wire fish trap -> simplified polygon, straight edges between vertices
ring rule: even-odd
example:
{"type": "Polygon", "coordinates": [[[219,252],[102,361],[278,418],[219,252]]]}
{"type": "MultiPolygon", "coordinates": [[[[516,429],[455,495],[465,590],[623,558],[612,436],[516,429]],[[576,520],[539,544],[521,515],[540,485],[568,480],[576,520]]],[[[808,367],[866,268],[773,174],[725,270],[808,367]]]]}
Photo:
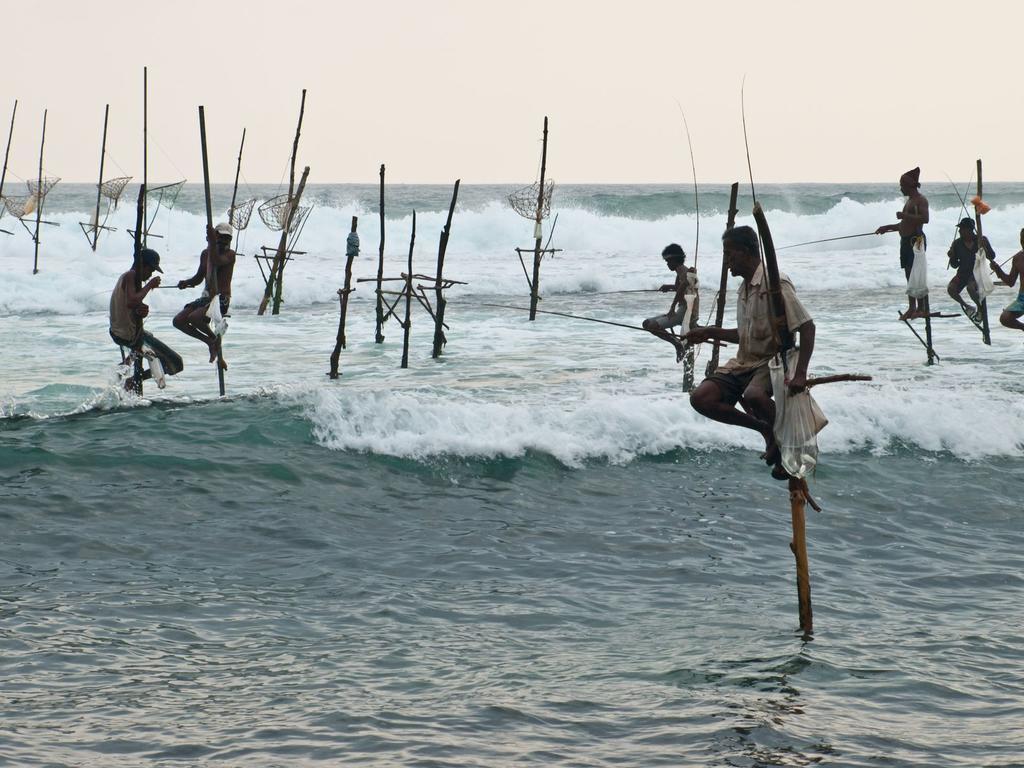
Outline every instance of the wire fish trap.
{"type": "Polygon", "coordinates": [[[185,183],[185,179],[177,182],[147,188],[146,193],[147,201],[154,196],[157,200],[157,207],[161,206],[172,209],[182,188],[185,183]]]}
{"type": "Polygon", "coordinates": [[[127,186],[132,179],[131,175],[109,179],[103,182],[99,186],[100,194],[112,201],[115,208],[118,204],[121,196],[127,186]]]}
{"type": "Polygon", "coordinates": [[[34,212],[36,209],[38,201],[35,195],[30,195],[26,196],[4,196],[3,201],[5,210],[13,216],[20,219],[34,212]]]}
{"type": "Polygon", "coordinates": [[[45,198],[49,191],[61,180],[60,177],[43,177],[40,185],[40,180],[36,179],[27,180],[26,184],[32,196],[39,198],[45,198]]]}
{"type": "MultiPolygon", "coordinates": [[[[539,181],[533,184],[522,188],[510,194],[507,199],[510,205],[520,216],[532,220],[537,220],[537,215],[539,190],[539,181]]],[[[554,180],[548,180],[545,185],[542,201],[542,213],[541,218],[548,218],[550,214],[551,202],[554,186],[554,180]]]]}
{"type": "MultiPolygon", "coordinates": [[[[261,219],[268,228],[273,231],[279,231],[283,230],[288,219],[289,212],[294,204],[288,195],[280,195],[269,199],[260,205],[257,210],[261,219]]],[[[310,206],[298,206],[292,218],[288,232],[292,232],[310,210],[310,206]]]]}
{"type": "Polygon", "coordinates": [[[229,208],[228,217],[230,225],[237,231],[241,231],[247,228],[256,202],[255,197],[229,208]]]}

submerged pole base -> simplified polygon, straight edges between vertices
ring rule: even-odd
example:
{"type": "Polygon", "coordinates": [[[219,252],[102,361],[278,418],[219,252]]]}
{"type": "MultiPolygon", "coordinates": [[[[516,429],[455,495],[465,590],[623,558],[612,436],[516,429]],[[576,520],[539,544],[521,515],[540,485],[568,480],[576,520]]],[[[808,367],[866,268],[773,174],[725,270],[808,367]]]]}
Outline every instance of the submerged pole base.
{"type": "Polygon", "coordinates": [[[790,546],[796,560],[797,584],[800,628],[807,639],[813,632],[813,616],[810,587],[809,566],[806,545],[805,518],[805,506],[809,499],[809,493],[805,480],[792,477],[787,481],[790,495],[793,536],[790,546]]]}

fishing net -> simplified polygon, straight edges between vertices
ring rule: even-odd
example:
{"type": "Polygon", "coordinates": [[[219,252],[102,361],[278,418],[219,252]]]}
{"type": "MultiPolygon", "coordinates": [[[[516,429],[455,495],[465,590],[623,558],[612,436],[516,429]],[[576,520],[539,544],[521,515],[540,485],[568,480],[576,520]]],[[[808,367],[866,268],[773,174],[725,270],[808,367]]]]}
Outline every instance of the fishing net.
{"type": "Polygon", "coordinates": [[[101,195],[111,200],[116,208],[124,190],[133,177],[130,176],[123,176],[109,179],[99,185],[101,195]]]}
{"type": "MultiPolygon", "coordinates": [[[[259,206],[258,211],[260,217],[269,230],[276,231],[283,230],[288,219],[289,212],[295,203],[288,195],[280,195],[269,199],[259,206]]],[[[301,206],[296,208],[288,232],[292,232],[310,209],[308,206],[301,206]]]]}
{"type": "MultiPolygon", "coordinates": [[[[780,450],[782,467],[791,475],[797,478],[804,478],[816,468],[818,451],[816,436],[829,422],[807,389],[792,395],[785,383],[785,375],[780,356],[776,355],[768,364],[776,410],[773,428],[775,438],[780,450]]],[[[793,371],[797,358],[797,350],[791,350],[788,354],[789,371],[793,371]]]]}
{"type": "Polygon", "coordinates": [[[156,198],[157,207],[161,206],[172,209],[186,180],[172,183],[148,188],[146,191],[147,204],[151,198],[156,198]]]}
{"type": "Polygon", "coordinates": [[[60,177],[42,177],[41,182],[37,179],[27,180],[26,184],[31,194],[36,197],[45,198],[49,191],[60,181],[60,177]]]}
{"type": "Polygon", "coordinates": [[[228,214],[229,221],[232,227],[239,232],[247,228],[256,200],[254,198],[235,205],[229,209],[228,214]]]}
{"type": "MultiPolygon", "coordinates": [[[[531,185],[515,191],[508,196],[508,202],[517,213],[525,218],[532,220],[537,220],[538,199],[540,187],[538,181],[531,185]]],[[[541,218],[548,218],[550,214],[551,200],[555,181],[549,180],[545,184],[542,202],[541,218]]]]}
{"type": "Polygon", "coordinates": [[[20,219],[36,210],[37,204],[37,199],[34,194],[27,196],[4,196],[3,201],[5,210],[15,217],[20,219]]]}

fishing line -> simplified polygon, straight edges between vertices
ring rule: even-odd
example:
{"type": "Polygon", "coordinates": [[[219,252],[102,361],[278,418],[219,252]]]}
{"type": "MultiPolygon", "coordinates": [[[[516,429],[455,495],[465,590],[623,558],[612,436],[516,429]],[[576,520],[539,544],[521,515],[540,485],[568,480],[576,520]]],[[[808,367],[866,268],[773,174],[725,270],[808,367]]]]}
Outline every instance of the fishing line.
{"type": "Polygon", "coordinates": [[[684,123],[691,162],[691,166],[694,190],[696,228],[695,241],[693,253],[693,267],[696,268],[698,255],[700,230],[700,221],[698,187],[694,155],[691,138],[685,114],[678,100],[675,100],[684,123]]]}

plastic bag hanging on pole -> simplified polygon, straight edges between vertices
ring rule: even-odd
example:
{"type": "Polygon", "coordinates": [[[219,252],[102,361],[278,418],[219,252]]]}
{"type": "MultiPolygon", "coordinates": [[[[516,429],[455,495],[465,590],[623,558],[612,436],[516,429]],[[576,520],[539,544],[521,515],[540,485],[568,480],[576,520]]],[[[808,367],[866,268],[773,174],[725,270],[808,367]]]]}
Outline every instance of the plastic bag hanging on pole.
{"type": "Polygon", "coordinates": [[[913,239],[913,250],[914,258],[912,268],[908,279],[906,292],[908,296],[917,299],[927,298],[928,294],[927,271],[926,255],[924,237],[919,235],[913,239]]]}
{"type": "MultiPolygon", "coordinates": [[[[781,453],[781,463],[786,472],[800,480],[814,471],[817,463],[818,449],[816,436],[829,422],[807,389],[792,395],[785,383],[785,373],[780,356],[776,355],[769,363],[769,370],[776,410],[773,432],[781,453]]],[[[788,360],[788,370],[793,370],[797,360],[797,350],[790,350],[788,360]]]]}
{"type": "Polygon", "coordinates": [[[978,294],[981,301],[983,301],[994,291],[994,284],[991,277],[991,273],[988,262],[988,254],[983,244],[979,244],[975,257],[975,262],[973,270],[973,274],[977,287],[978,294]]]}

